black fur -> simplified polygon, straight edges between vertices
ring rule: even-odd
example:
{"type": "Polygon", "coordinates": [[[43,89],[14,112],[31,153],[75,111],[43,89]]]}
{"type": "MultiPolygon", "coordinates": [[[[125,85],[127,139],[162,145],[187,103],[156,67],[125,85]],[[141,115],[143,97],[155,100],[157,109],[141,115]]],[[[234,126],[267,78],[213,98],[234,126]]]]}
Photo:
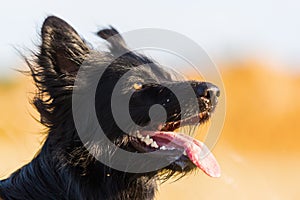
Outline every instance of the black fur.
{"type": "MultiPolygon", "coordinates": [[[[122,131],[115,123],[110,108],[110,100],[112,91],[121,76],[128,71],[135,68],[140,77],[149,77],[154,80],[158,79],[162,80],[171,87],[182,87],[183,93],[186,84],[161,68],[158,64],[144,56],[130,51],[114,60],[114,54],[128,49],[125,42],[115,29],[111,27],[98,32],[99,36],[104,39],[115,36],[110,42],[109,47],[110,51],[102,51],[95,54],[93,49],[81,38],[71,26],[57,17],[51,16],[46,19],[43,25],[41,34],[42,42],[40,49],[33,61],[28,61],[31,74],[37,87],[37,92],[33,102],[40,114],[40,122],[48,128],[48,135],[44,144],[40,151],[31,162],[15,172],[8,179],[0,181],[0,197],[5,200],[20,199],[36,200],[47,199],[90,199],[128,200],[133,199],[141,200],[148,199],[154,199],[158,181],[165,180],[176,174],[183,175],[196,167],[183,155],[175,162],[163,169],[147,173],[136,174],[119,171],[106,166],[95,159],[86,149],[80,139],[75,128],[72,113],[72,93],[77,72],[84,61],[90,62],[92,70],[96,71],[103,66],[109,64],[99,82],[96,95],[96,109],[99,122],[105,133],[112,142],[125,150],[133,152],[137,151],[131,142],[130,136],[122,131]],[[151,64],[152,71],[140,70],[138,65],[151,64]]],[[[190,112],[184,116],[180,116],[180,106],[173,93],[165,87],[155,84],[146,84],[133,94],[130,105],[130,110],[133,120],[140,125],[146,125],[149,121],[148,110],[152,104],[160,104],[165,106],[168,116],[168,121],[175,121],[194,114],[194,107],[189,107],[190,112]],[[166,99],[169,100],[166,106],[166,99]]],[[[191,81],[186,83],[190,84],[195,90],[196,95],[200,95],[199,88],[205,91],[207,85],[200,82],[191,81]]],[[[124,87],[124,91],[131,90],[134,83],[143,83],[143,80],[132,77],[124,87]]],[[[96,147],[100,152],[109,152],[112,147],[100,142],[96,147]]],[[[199,108],[201,112],[205,107],[203,102],[199,100],[199,108]]],[[[82,80],[83,88],[88,89],[89,84],[82,80]]],[[[109,155],[113,156],[112,150],[109,155]]],[[[89,131],[87,127],[87,135],[89,131]]]]}

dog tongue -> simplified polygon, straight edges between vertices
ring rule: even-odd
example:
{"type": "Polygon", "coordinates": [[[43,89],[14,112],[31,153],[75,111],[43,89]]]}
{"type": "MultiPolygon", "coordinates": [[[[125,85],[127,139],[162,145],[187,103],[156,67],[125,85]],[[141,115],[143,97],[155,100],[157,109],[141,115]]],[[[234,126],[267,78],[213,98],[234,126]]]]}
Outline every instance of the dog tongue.
{"type": "Polygon", "coordinates": [[[175,147],[176,148],[180,148],[185,149],[187,155],[191,161],[192,162],[205,173],[209,176],[212,177],[220,177],[221,171],[220,173],[220,168],[218,163],[213,155],[204,143],[197,140],[185,134],[170,132],[156,131],[158,132],[148,132],[148,130],[146,134],[147,134],[153,138],[157,142],[159,146],[164,146],[168,149],[169,148],[171,149],[175,147]]]}

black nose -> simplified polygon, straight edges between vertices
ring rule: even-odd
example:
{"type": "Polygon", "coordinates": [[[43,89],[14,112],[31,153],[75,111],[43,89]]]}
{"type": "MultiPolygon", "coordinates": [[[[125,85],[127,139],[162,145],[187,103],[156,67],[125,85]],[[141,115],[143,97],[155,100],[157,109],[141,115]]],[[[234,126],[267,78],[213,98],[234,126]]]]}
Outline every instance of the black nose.
{"type": "Polygon", "coordinates": [[[194,89],[198,97],[204,97],[209,99],[212,98],[219,97],[220,95],[220,91],[218,87],[210,83],[206,82],[203,82],[199,83],[199,82],[194,85],[194,89]]]}

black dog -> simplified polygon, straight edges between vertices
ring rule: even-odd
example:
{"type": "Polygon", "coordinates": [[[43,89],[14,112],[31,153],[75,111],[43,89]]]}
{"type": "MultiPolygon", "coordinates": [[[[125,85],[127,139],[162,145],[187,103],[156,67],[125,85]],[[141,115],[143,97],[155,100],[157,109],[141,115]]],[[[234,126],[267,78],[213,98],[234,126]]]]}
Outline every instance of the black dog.
{"type": "MultiPolygon", "coordinates": [[[[191,81],[181,81],[176,79],[155,62],[142,55],[129,51],[123,39],[113,27],[99,31],[98,35],[109,42],[109,51],[95,52],[77,33],[73,28],[61,19],[51,16],[46,19],[42,28],[42,44],[34,60],[28,62],[31,74],[38,89],[33,103],[41,115],[41,123],[48,128],[48,136],[41,150],[31,162],[15,172],[8,179],[0,181],[0,199],[6,200],[11,199],[87,199],[136,200],[154,199],[158,181],[166,180],[174,175],[183,175],[198,167],[210,176],[217,177],[219,173],[218,165],[210,152],[205,158],[200,159],[200,152],[207,150],[203,144],[187,135],[172,132],[183,125],[198,125],[208,120],[217,103],[217,98],[220,94],[218,88],[210,83],[191,81]],[[89,70],[95,75],[100,70],[107,66],[97,85],[94,106],[100,126],[111,143],[105,142],[98,139],[88,144],[80,138],[74,122],[74,107],[72,107],[73,93],[77,87],[79,93],[88,91],[90,86],[87,72],[83,71],[87,76],[77,76],[78,87],[74,85],[80,66],[89,70]],[[131,171],[118,170],[101,162],[97,158],[107,157],[112,160],[116,155],[113,149],[117,147],[136,154],[148,152],[159,152],[149,157],[156,159],[159,158],[162,162],[172,160],[169,164],[162,168],[135,173],[131,171]],[[132,119],[122,118],[129,125],[131,120],[141,127],[148,127],[139,131],[134,127],[129,127],[125,130],[119,127],[113,115],[111,99],[114,89],[121,77],[131,70],[135,70],[121,86],[122,90],[117,94],[120,98],[128,92],[132,93],[129,103],[129,112],[132,119]],[[186,96],[187,86],[191,87],[197,102],[197,107],[190,104],[191,99],[185,99],[182,107],[172,90],[175,86],[181,92],[182,96],[186,96]],[[152,106],[157,104],[164,108],[167,120],[163,122],[153,120],[149,115],[149,110],[152,106]],[[119,52],[127,52],[119,56],[119,52]],[[158,80],[164,85],[158,84],[158,80]],[[146,65],[151,67],[141,67],[146,65]]],[[[154,162],[139,163],[124,159],[120,166],[135,166],[142,170],[154,162]]],[[[88,119],[84,118],[86,122],[83,126],[87,137],[96,134],[88,119]]]]}

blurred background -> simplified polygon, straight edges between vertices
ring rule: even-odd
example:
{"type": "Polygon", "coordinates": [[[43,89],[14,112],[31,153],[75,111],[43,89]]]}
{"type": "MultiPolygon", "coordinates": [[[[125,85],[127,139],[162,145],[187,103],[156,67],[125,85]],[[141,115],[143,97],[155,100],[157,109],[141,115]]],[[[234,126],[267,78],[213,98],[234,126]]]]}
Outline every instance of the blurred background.
{"type": "Polygon", "coordinates": [[[226,117],[222,133],[213,151],[222,168],[222,177],[217,179],[209,178],[201,172],[188,176],[174,183],[169,182],[162,185],[157,196],[157,200],[176,199],[185,199],[194,200],[205,199],[214,200],[225,199],[236,200],[269,199],[276,200],[280,199],[289,200],[300,198],[300,192],[298,188],[300,161],[300,55],[300,2],[288,0],[269,1],[265,0],[240,1],[236,0],[218,1],[161,1],[155,0],[144,2],[136,0],[128,1],[83,1],[79,3],[74,1],[40,1],[36,0],[20,1],[11,0],[1,5],[0,14],[1,35],[0,40],[0,177],[4,178],[16,169],[30,161],[41,145],[44,129],[33,117],[39,116],[29,103],[34,87],[31,79],[20,74],[12,69],[26,69],[24,61],[15,49],[21,50],[26,55],[30,55],[30,51],[23,49],[25,47],[34,51],[39,43],[39,31],[44,18],[49,15],[56,15],[66,20],[91,44],[102,42],[93,34],[100,28],[111,24],[123,32],[141,28],[159,28],[168,29],[183,34],[201,45],[219,68],[226,91],[226,117]]]}

